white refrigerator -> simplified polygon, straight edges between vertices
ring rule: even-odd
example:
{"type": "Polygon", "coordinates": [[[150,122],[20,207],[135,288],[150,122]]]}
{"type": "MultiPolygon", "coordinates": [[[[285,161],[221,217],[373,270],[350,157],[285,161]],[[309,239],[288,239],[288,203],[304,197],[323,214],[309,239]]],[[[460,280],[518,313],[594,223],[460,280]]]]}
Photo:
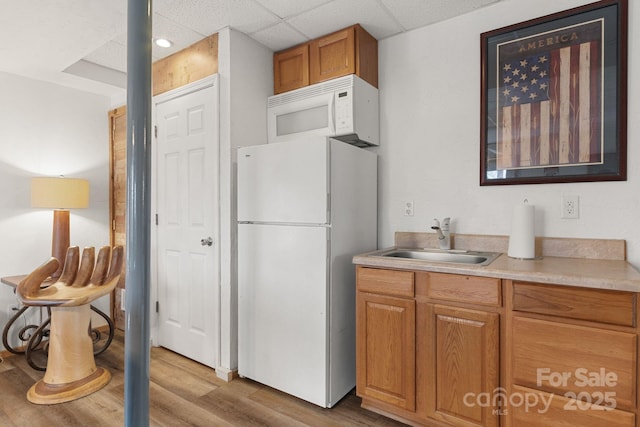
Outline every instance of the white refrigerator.
{"type": "Polygon", "coordinates": [[[336,140],[318,137],[309,139],[238,148],[238,371],[240,376],[249,378],[323,407],[331,407],[355,386],[355,271],[352,261],[353,255],[377,249],[377,156],[373,153],[336,140]]]}

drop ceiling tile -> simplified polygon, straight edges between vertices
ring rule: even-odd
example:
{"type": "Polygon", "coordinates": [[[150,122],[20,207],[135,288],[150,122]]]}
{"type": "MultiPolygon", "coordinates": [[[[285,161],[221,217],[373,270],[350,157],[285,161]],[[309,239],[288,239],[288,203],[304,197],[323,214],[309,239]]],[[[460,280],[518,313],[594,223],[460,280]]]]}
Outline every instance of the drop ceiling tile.
{"type": "Polygon", "coordinates": [[[250,35],[252,38],[274,51],[279,51],[310,40],[286,23],[279,23],[275,25],[251,34],[250,35]]]}
{"type": "Polygon", "coordinates": [[[153,20],[152,33],[153,39],[162,38],[166,38],[173,42],[172,46],[168,48],[162,48],[154,44],[152,47],[152,54],[154,58],[162,58],[177,52],[187,47],[208,36],[208,34],[203,34],[175,22],[159,14],[154,14],[153,20]]]}
{"type": "Polygon", "coordinates": [[[11,43],[15,48],[3,52],[1,68],[8,71],[14,66],[21,67],[38,67],[60,71],[94,49],[94,46],[105,43],[125,27],[126,21],[124,13],[127,0],[119,0],[111,2],[93,2],[88,6],[79,5],[73,0],[57,0],[42,2],[12,2],[11,8],[3,11],[0,21],[0,36],[11,43]],[[15,17],[29,17],[29,20],[17,19],[15,17]]]}
{"type": "Polygon", "coordinates": [[[153,12],[155,13],[159,13],[166,14],[171,8],[176,7],[172,5],[178,1],[176,0],[153,0],[152,6],[153,8],[153,12]]]}
{"type": "Polygon", "coordinates": [[[380,3],[369,0],[336,0],[286,20],[286,22],[311,39],[333,32],[359,22],[372,36],[379,40],[401,32],[402,28],[397,22],[380,3]]]}
{"type": "Polygon", "coordinates": [[[187,0],[174,0],[167,1],[155,8],[155,13],[163,16],[181,25],[191,28],[200,33],[208,35],[223,27],[225,22],[229,19],[229,9],[227,1],[187,0]]]}
{"type": "Polygon", "coordinates": [[[409,30],[417,28],[433,23],[442,21],[471,11],[496,2],[501,0],[469,0],[452,2],[451,0],[380,0],[396,18],[405,30],[409,30]]]}
{"type": "MultiPolygon", "coordinates": [[[[182,26],[168,19],[161,15],[153,14],[152,35],[154,39],[163,37],[167,38],[173,42],[172,46],[168,48],[162,48],[152,44],[152,57],[153,61],[163,58],[179,51],[191,45],[204,38],[206,36],[182,26]]],[[[126,73],[126,60],[127,40],[126,33],[123,33],[109,42],[101,46],[83,58],[84,60],[121,71],[126,73]]]]}
{"type": "MultiPolygon", "coordinates": [[[[159,13],[154,13],[152,20],[152,38],[169,37],[175,44],[182,45],[192,44],[192,43],[209,35],[197,32],[190,27],[178,23],[174,20],[159,13]]],[[[126,33],[124,32],[113,40],[126,46],[126,33]]]]}
{"type": "Polygon", "coordinates": [[[287,0],[255,0],[257,1],[276,15],[281,18],[287,18],[312,9],[324,4],[331,2],[333,0],[299,0],[295,1],[287,0]]]}
{"type": "Polygon", "coordinates": [[[208,36],[228,26],[245,33],[251,33],[272,25],[279,21],[277,17],[253,0],[222,0],[218,1],[208,0],[174,0],[163,4],[157,9],[158,13],[184,26],[189,27],[198,32],[208,36]]]}

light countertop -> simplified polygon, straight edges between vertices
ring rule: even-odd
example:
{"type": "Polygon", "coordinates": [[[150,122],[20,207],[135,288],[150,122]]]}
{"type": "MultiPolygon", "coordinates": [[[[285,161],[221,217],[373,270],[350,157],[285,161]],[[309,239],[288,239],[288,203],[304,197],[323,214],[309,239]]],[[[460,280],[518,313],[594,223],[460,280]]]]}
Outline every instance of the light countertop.
{"type": "MultiPolygon", "coordinates": [[[[371,267],[437,272],[499,278],[540,283],[624,291],[640,292],[640,273],[624,259],[624,243],[620,246],[618,241],[571,239],[560,239],[563,245],[555,245],[547,241],[539,243],[541,247],[552,247],[566,246],[568,242],[572,248],[583,246],[590,247],[582,251],[589,256],[576,257],[575,251],[566,256],[547,249],[546,253],[537,250],[538,256],[532,260],[524,260],[509,258],[505,252],[498,250],[504,242],[504,236],[488,236],[492,239],[491,248],[482,243],[483,247],[468,247],[468,249],[484,251],[502,252],[502,254],[487,266],[451,263],[442,263],[412,259],[378,256],[394,247],[357,255],[353,259],[354,264],[371,267]],[[611,257],[611,247],[619,247],[621,252],[611,257]],[[607,253],[600,256],[596,248],[604,248],[607,253]]],[[[407,240],[407,232],[400,236],[396,235],[396,247],[403,248],[432,247],[429,234],[424,233],[412,233],[411,239],[407,240]],[[428,244],[423,246],[405,245],[408,241],[428,244]],[[426,234],[426,241],[420,238],[426,234]],[[418,234],[423,234],[416,240],[418,234]]],[[[486,241],[487,236],[482,236],[478,243],[486,241]]],[[[474,240],[468,235],[464,235],[467,240],[474,240]]],[[[462,242],[461,236],[457,239],[462,242]]]]}

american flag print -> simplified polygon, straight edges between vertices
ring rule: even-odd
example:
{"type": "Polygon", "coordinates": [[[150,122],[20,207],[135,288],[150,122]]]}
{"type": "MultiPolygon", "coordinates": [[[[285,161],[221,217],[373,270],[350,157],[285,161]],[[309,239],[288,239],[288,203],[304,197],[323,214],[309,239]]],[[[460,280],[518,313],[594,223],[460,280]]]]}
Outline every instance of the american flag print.
{"type": "Polygon", "coordinates": [[[497,168],[502,170],[541,167],[555,167],[603,163],[602,116],[602,21],[588,23],[498,45],[497,96],[497,139],[497,168]]]}

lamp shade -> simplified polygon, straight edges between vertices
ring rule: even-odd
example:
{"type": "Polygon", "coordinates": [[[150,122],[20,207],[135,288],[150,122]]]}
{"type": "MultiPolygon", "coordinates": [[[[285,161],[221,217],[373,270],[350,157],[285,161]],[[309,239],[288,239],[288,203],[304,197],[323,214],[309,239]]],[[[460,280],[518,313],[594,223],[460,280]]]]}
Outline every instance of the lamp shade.
{"type": "Polygon", "coordinates": [[[82,179],[63,178],[53,177],[34,177],[31,181],[31,206],[35,208],[49,208],[60,209],[87,208],[89,205],[89,181],[82,179]]]}

